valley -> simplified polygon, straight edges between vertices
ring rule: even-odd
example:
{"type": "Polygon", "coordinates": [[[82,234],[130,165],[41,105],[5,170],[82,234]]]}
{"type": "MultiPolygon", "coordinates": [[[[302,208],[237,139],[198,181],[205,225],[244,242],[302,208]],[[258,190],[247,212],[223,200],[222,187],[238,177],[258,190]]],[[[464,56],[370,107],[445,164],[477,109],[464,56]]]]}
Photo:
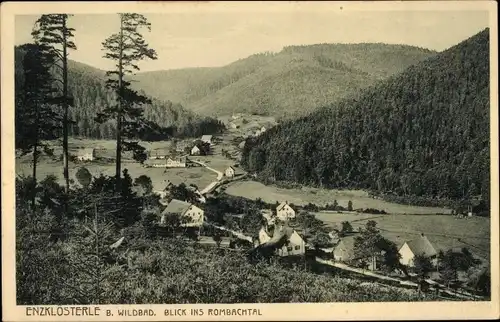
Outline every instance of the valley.
{"type": "MultiPolygon", "coordinates": [[[[117,70],[106,71],[60,56],[52,43],[32,32],[34,43],[15,47],[15,90],[16,276],[18,304],[130,304],[348,302],[485,300],[491,297],[490,273],[492,222],[490,186],[490,37],[488,28],[440,52],[412,45],[377,42],[287,45],[275,52],[261,52],[218,67],[201,67],[141,72],[136,62],[159,58],[137,29],[152,30],[147,18],[139,14],[120,14],[120,30],[101,44],[117,70]],[[66,62],[59,71],[52,63],[57,57],[66,62]]],[[[34,26],[51,38],[53,30],[42,23],[34,26]]],[[[66,15],[55,15],[52,22],[63,21],[62,32],[66,32],[66,15]]],[[[71,41],[62,48],[77,50],[71,41]]]]}

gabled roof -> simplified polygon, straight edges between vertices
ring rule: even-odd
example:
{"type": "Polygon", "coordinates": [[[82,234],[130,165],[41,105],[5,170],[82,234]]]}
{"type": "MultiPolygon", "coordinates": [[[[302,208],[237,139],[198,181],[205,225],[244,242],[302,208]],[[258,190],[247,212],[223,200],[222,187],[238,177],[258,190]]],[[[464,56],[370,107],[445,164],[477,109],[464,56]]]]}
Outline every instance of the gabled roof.
{"type": "Polygon", "coordinates": [[[83,149],[79,149],[77,153],[79,154],[77,155],[93,154],[94,152],[94,148],[81,148],[83,149]]]}
{"type": "Polygon", "coordinates": [[[211,140],[212,139],[212,135],[202,135],[201,140],[203,141],[207,140],[211,140]]]}
{"type": "Polygon", "coordinates": [[[279,204],[277,208],[277,211],[279,211],[288,204],[287,202],[283,202],[279,204]]]}
{"type": "Polygon", "coordinates": [[[420,236],[412,240],[406,242],[406,243],[414,255],[418,255],[433,256],[437,255],[437,251],[436,250],[430,242],[425,235],[420,235],[420,236]]]}
{"type": "Polygon", "coordinates": [[[227,169],[226,167],[226,170],[231,169],[234,171],[235,171],[235,168],[231,166],[230,165],[227,169]]]}
{"type": "Polygon", "coordinates": [[[153,156],[160,155],[165,155],[165,156],[170,154],[170,153],[169,149],[165,148],[161,148],[157,149],[154,149],[149,151],[149,155],[153,156]]]}
{"type": "Polygon", "coordinates": [[[175,199],[172,199],[172,200],[165,209],[162,213],[163,214],[171,213],[183,215],[189,208],[192,204],[187,202],[175,199]]]}

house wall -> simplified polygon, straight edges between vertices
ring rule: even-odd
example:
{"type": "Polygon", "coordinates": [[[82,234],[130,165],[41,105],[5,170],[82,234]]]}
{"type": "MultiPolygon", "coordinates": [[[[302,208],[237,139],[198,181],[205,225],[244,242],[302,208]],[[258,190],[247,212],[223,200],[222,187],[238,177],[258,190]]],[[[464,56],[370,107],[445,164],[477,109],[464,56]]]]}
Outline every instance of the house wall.
{"type": "Polygon", "coordinates": [[[271,239],[268,234],[263,230],[265,229],[261,229],[259,232],[259,243],[262,244],[267,242],[271,239]]]}
{"type": "Polygon", "coordinates": [[[93,155],[89,153],[87,154],[77,156],[77,159],[81,161],[92,161],[93,159],[93,155]]]}
{"type": "Polygon", "coordinates": [[[399,252],[401,256],[400,261],[401,264],[408,266],[412,266],[413,264],[414,255],[413,253],[407,244],[406,242],[400,249],[399,252]]]}
{"type": "Polygon", "coordinates": [[[191,222],[188,223],[182,226],[190,227],[191,226],[199,226],[203,224],[204,218],[204,211],[196,206],[192,206],[185,212],[184,216],[190,218],[191,222]]]}
{"type": "Polygon", "coordinates": [[[278,255],[280,256],[284,256],[303,255],[305,252],[305,243],[303,239],[295,232],[290,236],[290,237],[288,245],[285,245],[281,248],[277,250],[278,255]]]}
{"type": "Polygon", "coordinates": [[[285,205],[281,210],[277,211],[277,215],[279,219],[284,221],[293,218],[295,218],[295,212],[289,205],[285,205]]]}
{"type": "Polygon", "coordinates": [[[226,169],[225,174],[227,177],[234,177],[234,170],[230,169],[226,169]]]}

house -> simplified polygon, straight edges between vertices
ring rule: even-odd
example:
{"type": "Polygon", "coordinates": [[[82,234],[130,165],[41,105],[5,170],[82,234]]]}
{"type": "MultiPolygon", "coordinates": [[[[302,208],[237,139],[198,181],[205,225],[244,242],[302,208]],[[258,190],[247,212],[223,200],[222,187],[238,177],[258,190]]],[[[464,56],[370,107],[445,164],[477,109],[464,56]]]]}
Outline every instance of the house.
{"type": "Polygon", "coordinates": [[[262,227],[259,232],[258,237],[259,244],[264,244],[270,241],[271,239],[271,238],[264,227],[262,227]]]}
{"type": "Polygon", "coordinates": [[[243,141],[240,143],[239,143],[238,147],[239,149],[243,149],[245,146],[246,141],[247,140],[243,141]]]}
{"type": "Polygon", "coordinates": [[[162,159],[148,159],[144,161],[144,166],[146,167],[163,168],[167,167],[167,165],[166,160],[162,159]]]}
{"type": "Polygon", "coordinates": [[[290,219],[295,218],[295,212],[293,208],[291,208],[287,201],[285,201],[278,205],[278,207],[276,209],[276,213],[278,218],[283,221],[286,221],[290,219]]]}
{"type": "Polygon", "coordinates": [[[154,149],[156,150],[152,150],[148,151],[148,158],[153,160],[154,159],[166,159],[170,153],[168,149],[154,149]]]}
{"type": "Polygon", "coordinates": [[[201,140],[202,142],[212,144],[212,135],[203,135],[201,138],[201,140]]]}
{"type": "Polygon", "coordinates": [[[166,166],[169,167],[186,167],[186,157],[175,158],[171,158],[169,157],[166,161],[166,166]]]}
{"type": "Polygon", "coordinates": [[[200,155],[201,153],[201,151],[198,146],[195,145],[191,150],[191,153],[189,154],[194,155],[200,155]]]}
{"type": "Polygon", "coordinates": [[[232,122],[229,123],[229,128],[233,129],[237,129],[239,126],[232,122]]]}
{"type": "Polygon", "coordinates": [[[203,225],[204,219],[204,211],[192,204],[187,202],[175,199],[172,199],[165,209],[161,214],[160,224],[165,224],[166,220],[165,219],[167,214],[176,214],[187,221],[187,222],[181,224],[182,227],[199,227],[203,225]]]}
{"type": "Polygon", "coordinates": [[[235,176],[235,169],[231,166],[229,166],[225,171],[225,176],[231,178],[235,176]]]}
{"type": "Polygon", "coordinates": [[[305,242],[301,236],[292,228],[288,227],[279,226],[275,228],[273,239],[277,234],[277,238],[281,238],[285,239],[285,243],[282,247],[277,249],[277,254],[280,256],[284,256],[301,255],[305,254],[305,242]]]}
{"type": "Polygon", "coordinates": [[[272,237],[263,226],[259,232],[259,244],[263,246],[274,247],[275,249],[274,251],[276,255],[284,257],[287,256],[292,256],[301,255],[305,254],[306,245],[304,239],[292,228],[281,225],[276,227],[275,228],[272,237]]]}
{"type": "Polygon", "coordinates": [[[433,265],[437,265],[437,251],[424,234],[422,234],[413,240],[407,241],[403,244],[399,250],[399,254],[401,255],[400,261],[402,265],[410,266],[410,267],[414,265],[413,261],[416,256],[425,256],[430,258],[433,265]]]}
{"type": "Polygon", "coordinates": [[[276,217],[273,216],[272,211],[268,210],[261,210],[261,213],[264,219],[266,219],[268,225],[274,225],[276,217]]]}
{"type": "Polygon", "coordinates": [[[94,148],[86,148],[78,150],[77,155],[77,160],[82,161],[93,161],[95,155],[94,148]]]}
{"type": "Polygon", "coordinates": [[[267,130],[266,129],[263,125],[260,130],[261,133],[263,133],[267,130]]]}

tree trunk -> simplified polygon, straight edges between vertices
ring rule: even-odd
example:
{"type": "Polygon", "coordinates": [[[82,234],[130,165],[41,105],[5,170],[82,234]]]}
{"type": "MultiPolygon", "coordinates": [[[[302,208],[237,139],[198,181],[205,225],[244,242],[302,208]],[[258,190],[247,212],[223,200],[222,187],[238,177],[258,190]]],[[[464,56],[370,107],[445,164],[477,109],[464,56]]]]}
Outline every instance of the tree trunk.
{"type": "Polygon", "coordinates": [[[35,134],[33,150],[33,182],[34,180],[33,186],[34,190],[32,196],[32,210],[35,211],[36,188],[37,184],[36,174],[37,168],[37,153],[38,143],[39,121],[39,113],[38,106],[35,106],[36,110],[35,127],[35,134]]]}
{"type": "Polygon", "coordinates": [[[69,157],[68,150],[68,101],[67,103],[68,95],[68,91],[67,76],[68,72],[67,59],[67,51],[66,28],[66,19],[64,16],[62,25],[63,30],[62,34],[63,40],[62,44],[63,50],[63,109],[64,113],[63,118],[63,156],[65,187],[65,192],[68,193],[69,189],[69,178],[68,161],[69,157]]]}
{"type": "Polygon", "coordinates": [[[116,142],[116,174],[115,172],[116,180],[116,185],[118,191],[120,186],[121,170],[121,153],[122,149],[121,144],[121,138],[122,116],[122,109],[123,83],[122,85],[123,73],[122,59],[123,53],[123,17],[121,14],[120,19],[120,42],[119,59],[118,66],[119,70],[118,79],[118,106],[117,119],[116,142]]]}

